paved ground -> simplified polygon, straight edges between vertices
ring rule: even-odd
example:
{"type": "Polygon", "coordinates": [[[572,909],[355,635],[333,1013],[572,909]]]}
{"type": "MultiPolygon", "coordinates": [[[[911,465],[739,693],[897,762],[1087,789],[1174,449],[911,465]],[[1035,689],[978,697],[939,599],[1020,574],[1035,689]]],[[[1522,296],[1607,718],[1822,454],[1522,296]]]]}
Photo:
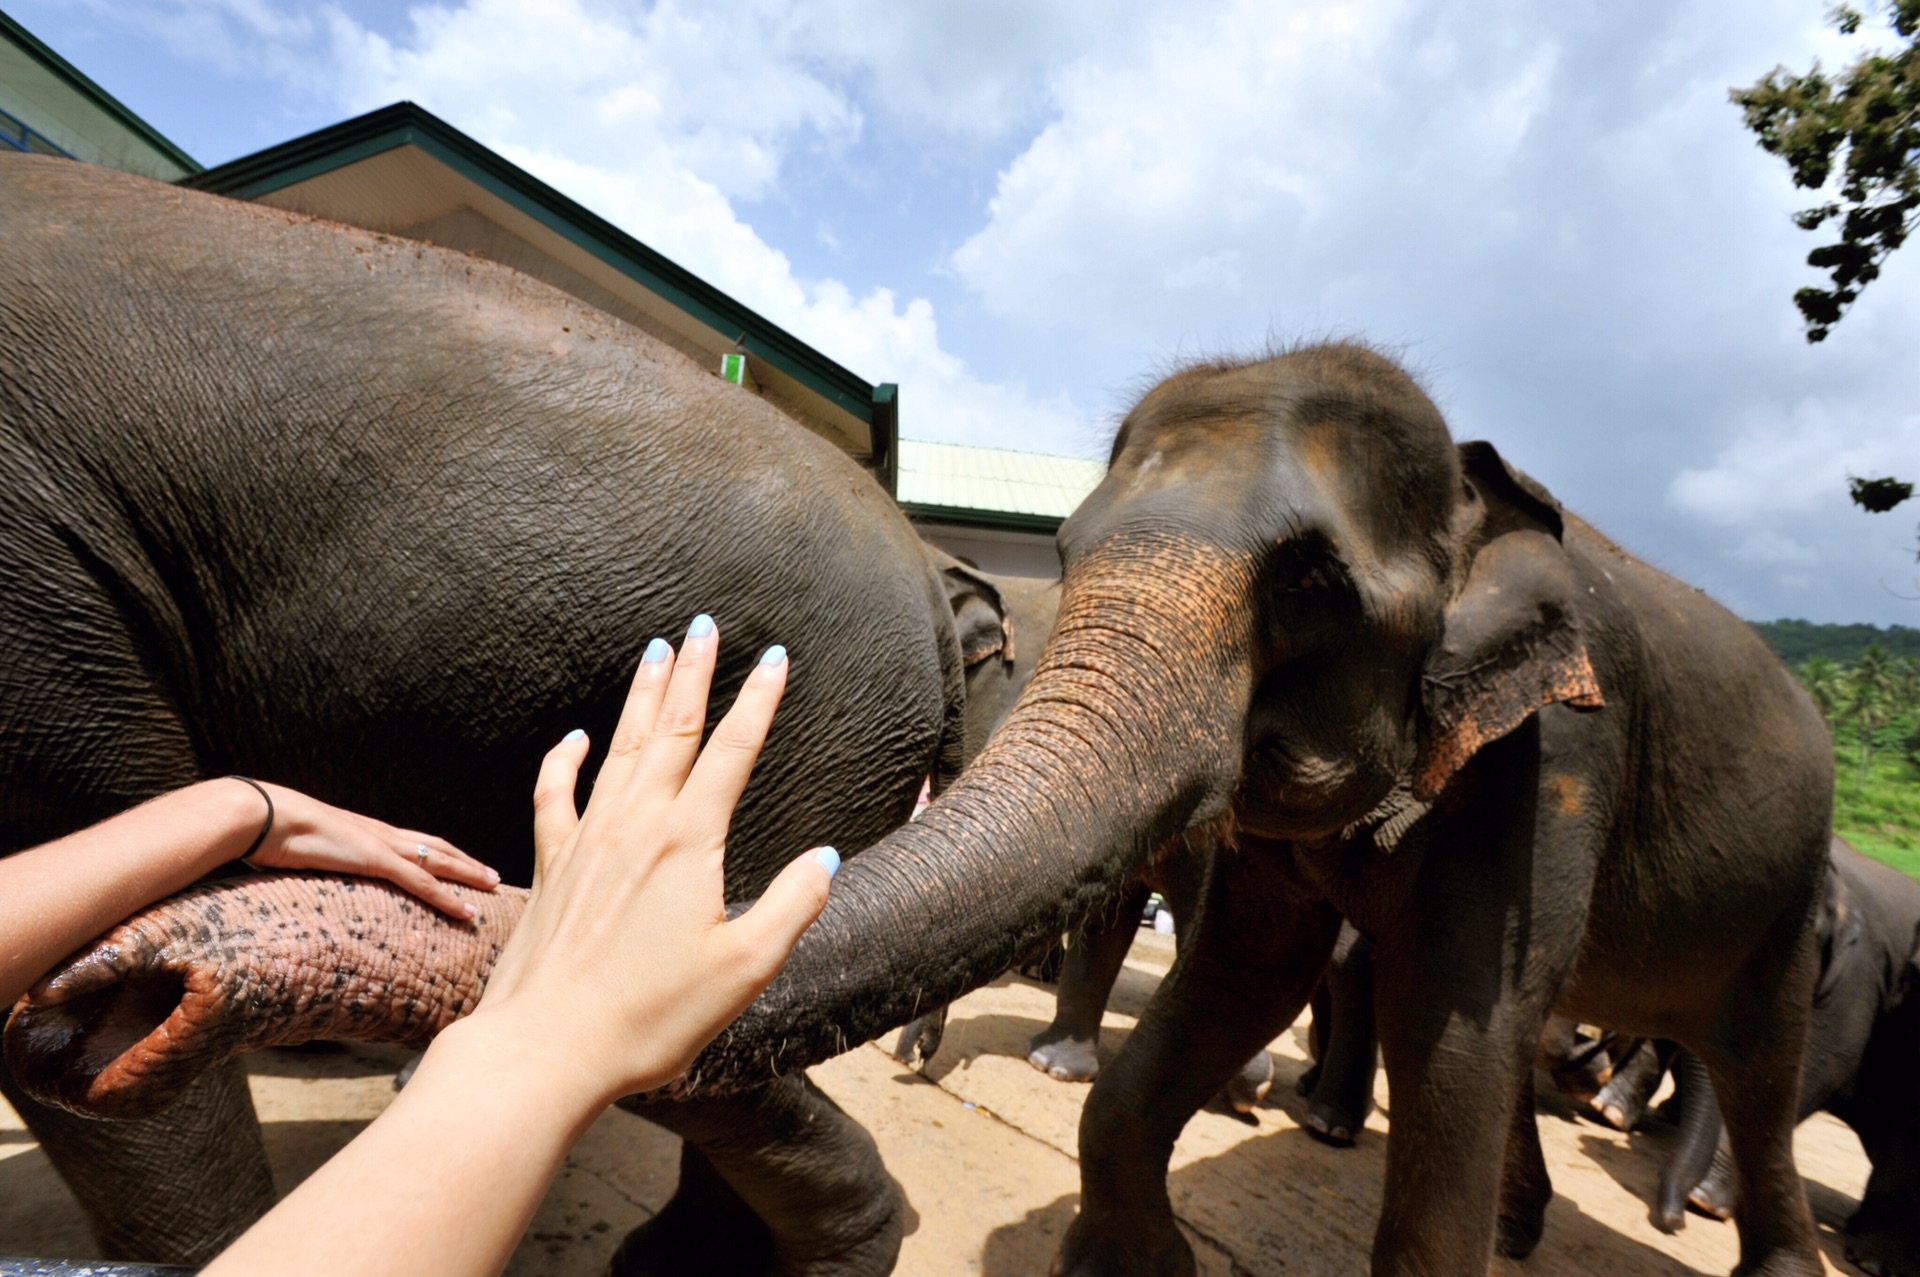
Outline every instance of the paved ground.
{"type": "MultiPolygon", "coordinates": [[[[939,1057],[924,1076],[906,1072],[876,1046],[863,1046],[813,1071],[815,1079],[872,1132],[919,1218],[897,1270],[908,1277],[1041,1275],[1076,1208],[1075,1129],[1086,1086],[1051,1082],[1024,1063],[1024,1043],[1051,1017],[1051,989],[1009,977],[957,1004],[939,1057]]],[[[1362,1273],[1380,1195],[1389,1096],[1353,1151],[1331,1151],[1305,1136],[1292,1084],[1306,1064],[1295,1032],[1273,1043],[1279,1066],[1274,1093],[1251,1120],[1209,1111],[1196,1116],[1178,1143],[1171,1178],[1172,1198],[1208,1276],[1362,1273]]],[[[1737,1259],[1733,1227],[1697,1218],[1671,1239],[1652,1229],[1646,1208],[1672,1139],[1665,1129],[1627,1137],[1582,1119],[1552,1100],[1539,1121],[1556,1191],[1542,1248],[1525,1263],[1496,1265],[1496,1271],[1541,1276],[1728,1273],[1737,1259]]],[[[602,1119],[575,1150],[508,1271],[524,1277],[597,1273],[619,1237],[663,1203],[674,1185],[678,1140],[617,1110],[602,1119]]],[[[407,1053],[385,1048],[354,1048],[329,1056],[266,1051],[252,1058],[254,1092],[279,1182],[292,1185],[344,1143],[391,1098],[390,1077],[407,1053]]],[[[93,1250],[75,1205],[15,1116],[0,1103],[0,1254],[89,1255],[93,1250]]],[[[1852,1133],[1822,1115],[1800,1128],[1797,1152],[1831,1260],[1847,1273],[1834,1230],[1854,1207],[1865,1183],[1867,1164],[1852,1133]]],[[[1172,958],[1168,938],[1142,933],[1111,1003],[1102,1048],[1116,1051],[1172,958]]]]}

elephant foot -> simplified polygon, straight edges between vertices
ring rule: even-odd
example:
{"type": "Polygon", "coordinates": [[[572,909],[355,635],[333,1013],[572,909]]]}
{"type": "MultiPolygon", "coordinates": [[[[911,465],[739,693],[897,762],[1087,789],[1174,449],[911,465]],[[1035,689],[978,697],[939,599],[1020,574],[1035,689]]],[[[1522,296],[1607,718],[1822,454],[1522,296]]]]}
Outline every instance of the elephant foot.
{"type": "Polygon", "coordinates": [[[1237,1113],[1250,1114],[1270,1091],[1274,1070],[1273,1062],[1267,1051],[1263,1049],[1255,1053],[1223,1089],[1222,1095],[1237,1113]]]}
{"type": "Polygon", "coordinates": [[[1887,1233],[1857,1238],[1850,1235],[1846,1240],[1845,1251],[1847,1260],[1872,1277],[1917,1277],[1920,1273],[1920,1250],[1911,1238],[1897,1238],[1887,1233]]]}
{"type": "Polygon", "coordinates": [[[1628,1132],[1638,1125],[1645,1113],[1645,1103],[1637,1096],[1633,1087],[1622,1084],[1624,1075],[1616,1073],[1591,1102],[1592,1111],[1606,1124],[1619,1131],[1628,1132]]]}
{"type": "Polygon", "coordinates": [[[1049,1269],[1049,1277],[1197,1277],[1197,1262],[1191,1246],[1180,1232],[1169,1211],[1164,1217],[1130,1221],[1124,1233],[1096,1237],[1084,1213],[1073,1221],[1049,1269]]]}
{"type": "Polygon", "coordinates": [[[942,1006],[935,1011],[920,1017],[903,1027],[892,1052],[893,1057],[902,1064],[910,1067],[917,1063],[930,1064],[943,1039],[948,1007],[942,1006]]]}
{"type": "Polygon", "coordinates": [[[1311,1097],[1316,1090],[1322,1073],[1322,1065],[1316,1061],[1297,1079],[1295,1086],[1295,1093],[1302,1097],[1311,1097]]]}
{"type": "Polygon", "coordinates": [[[1552,1183],[1543,1176],[1530,1176],[1522,1183],[1504,1182],[1496,1233],[1495,1246],[1499,1254],[1513,1260],[1524,1260],[1536,1249],[1544,1234],[1547,1207],[1553,1195],[1552,1183]]]}
{"type": "Polygon", "coordinates": [[[1908,1219],[1904,1202],[1896,1202],[1870,1191],[1867,1200],[1847,1223],[1844,1240],[1847,1260],[1874,1277],[1920,1277],[1920,1225],[1908,1219]]]}
{"type": "Polygon", "coordinates": [[[1031,1065],[1056,1080],[1069,1081],[1091,1081],[1098,1075],[1100,1068],[1095,1039],[1074,1037],[1064,1031],[1049,1027],[1031,1041],[1027,1058],[1031,1065]]]}
{"type": "Polygon", "coordinates": [[[1313,1137],[1333,1147],[1344,1148],[1353,1146],[1372,1107],[1371,1096],[1342,1096],[1330,1076],[1322,1074],[1325,1085],[1317,1085],[1312,1093],[1305,1117],[1305,1127],[1313,1137]]]}
{"type": "Polygon", "coordinates": [[[1504,1211],[1498,1221],[1495,1244],[1499,1254],[1511,1260],[1524,1260],[1536,1249],[1544,1234],[1545,1211],[1542,1207],[1530,1215],[1511,1216],[1504,1211]]]}
{"type": "Polygon", "coordinates": [[[1704,1216],[1721,1221],[1729,1220],[1733,1216],[1736,1197],[1735,1186],[1729,1177],[1720,1174],[1720,1169],[1717,1165],[1714,1171],[1688,1194],[1687,1204],[1690,1209],[1704,1216]]]}

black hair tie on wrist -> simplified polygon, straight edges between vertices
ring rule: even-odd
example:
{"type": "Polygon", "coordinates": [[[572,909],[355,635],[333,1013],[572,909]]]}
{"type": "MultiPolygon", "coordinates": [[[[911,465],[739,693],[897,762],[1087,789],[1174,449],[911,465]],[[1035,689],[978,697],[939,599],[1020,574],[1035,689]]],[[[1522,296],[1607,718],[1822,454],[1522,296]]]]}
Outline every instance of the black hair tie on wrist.
{"type": "Polygon", "coordinates": [[[254,779],[236,774],[229,777],[247,784],[256,790],[266,803],[267,811],[266,819],[259,833],[245,852],[235,861],[250,870],[257,869],[246,860],[261,847],[272,829],[274,821],[274,806],[271,797],[262,785],[254,779]]]}

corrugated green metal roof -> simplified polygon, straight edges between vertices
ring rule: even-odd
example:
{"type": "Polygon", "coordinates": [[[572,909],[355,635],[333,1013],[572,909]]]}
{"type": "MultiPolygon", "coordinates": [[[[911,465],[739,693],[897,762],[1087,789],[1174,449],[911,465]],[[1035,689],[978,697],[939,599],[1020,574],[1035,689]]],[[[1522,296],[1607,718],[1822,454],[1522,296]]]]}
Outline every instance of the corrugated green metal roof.
{"type": "Polygon", "coordinates": [[[1107,469],[1104,461],[1014,450],[900,439],[897,498],[911,515],[930,520],[1051,531],[1096,487],[1107,469]]]}

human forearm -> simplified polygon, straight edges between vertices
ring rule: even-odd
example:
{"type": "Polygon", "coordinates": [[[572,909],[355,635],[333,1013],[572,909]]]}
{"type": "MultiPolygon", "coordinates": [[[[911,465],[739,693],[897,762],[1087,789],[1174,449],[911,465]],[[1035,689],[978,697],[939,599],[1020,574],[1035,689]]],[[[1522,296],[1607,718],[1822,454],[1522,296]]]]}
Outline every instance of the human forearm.
{"type": "Polygon", "coordinates": [[[425,1271],[467,1274],[496,1273],[504,1266],[572,1144],[612,1099],[600,1078],[554,1045],[560,1040],[550,1030],[485,1010],[443,1032],[427,1052],[409,1085],[379,1118],[242,1237],[206,1273],[211,1277],[239,1274],[415,1274],[425,1271]]]}
{"type": "Polygon", "coordinates": [[[180,890],[218,866],[244,854],[266,822],[266,805],[259,793],[236,779],[207,781],[162,796],[104,822],[0,861],[0,1007],[10,1007],[31,983],[69,952],[154,900],[180,890]]]}

